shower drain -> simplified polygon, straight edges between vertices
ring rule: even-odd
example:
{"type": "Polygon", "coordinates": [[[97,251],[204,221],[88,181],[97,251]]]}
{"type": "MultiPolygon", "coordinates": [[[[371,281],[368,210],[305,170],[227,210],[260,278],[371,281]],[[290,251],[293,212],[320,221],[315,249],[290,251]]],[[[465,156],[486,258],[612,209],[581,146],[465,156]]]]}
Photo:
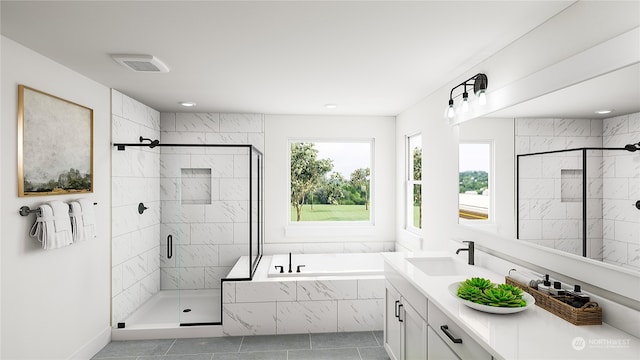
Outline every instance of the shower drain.
{"type": "Polygon", "coordinates": [[[184,309],[183,312],[186,313],[191,312],[191,309],[187,308],[188,309],[184,309]]]}

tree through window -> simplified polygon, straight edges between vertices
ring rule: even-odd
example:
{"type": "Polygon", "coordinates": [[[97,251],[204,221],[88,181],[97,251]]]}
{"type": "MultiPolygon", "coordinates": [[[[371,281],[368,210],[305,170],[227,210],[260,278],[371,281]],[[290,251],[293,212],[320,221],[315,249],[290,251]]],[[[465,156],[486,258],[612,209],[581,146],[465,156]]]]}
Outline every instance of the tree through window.
{"type": "Polygon", "coordinates": [[[369,221],[371,210],[371,142],[291,142],[290,147],[290,222],[321,221],[369,221]]]}

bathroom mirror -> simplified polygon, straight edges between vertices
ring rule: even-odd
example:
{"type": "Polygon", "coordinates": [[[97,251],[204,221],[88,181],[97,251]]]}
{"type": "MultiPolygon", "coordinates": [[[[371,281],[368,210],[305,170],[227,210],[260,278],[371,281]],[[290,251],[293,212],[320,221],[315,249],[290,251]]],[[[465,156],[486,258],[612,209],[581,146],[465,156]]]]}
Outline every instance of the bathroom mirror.
{"type": "Polygon", "coordinates": [[[461,220],[460,225],[480,228],[517,241],[531,243],[640,272],[640,210],[634,205],[640,198],[640,152],[634,145],[624,150],[625,145],[637,144],[640,139],[640,65],[636,63],[625,67],[470,121],[459,124],[459,143],[479,142],[491,142],[494,147],[492,175],[495,190],[493,202],[495,215],[491,227],[461,220]],[[597,110],[613,110],[607,114],[598,114],[597,110]]]}

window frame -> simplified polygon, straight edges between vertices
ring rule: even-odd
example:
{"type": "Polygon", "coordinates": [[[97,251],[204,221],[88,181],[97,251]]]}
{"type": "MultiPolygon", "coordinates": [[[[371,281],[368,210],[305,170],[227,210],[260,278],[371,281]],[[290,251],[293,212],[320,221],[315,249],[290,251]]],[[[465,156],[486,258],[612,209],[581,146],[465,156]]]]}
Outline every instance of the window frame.
{"type": "MultiPolygon", "coordinates": [[[[422,157],[422,164],[424,163],[423,159],[422,134],[421,132],[415,132],[405,136],[405,176],[404,174],[405,182],[405,222],[404,226],[405,230],[415,234],[420,235],[423,228],[424,219],[421,219],[420,227],[414,226],[413,222],[414,210],[413,189],[415,185],[420,185],[421,191],[424,191],[423,181],[424,177],[422,172],[421,175],[420,180],[413,179],[414,163],[413,151],[411,147],[411,139],[418,137],[420,137],[420,145],[422,157]]],[[[421,199],[420,207],[423,208],[423,198],[421,195],[421,199]]],[[[423,165],[421,170],[424,170],[423,165]]]]}

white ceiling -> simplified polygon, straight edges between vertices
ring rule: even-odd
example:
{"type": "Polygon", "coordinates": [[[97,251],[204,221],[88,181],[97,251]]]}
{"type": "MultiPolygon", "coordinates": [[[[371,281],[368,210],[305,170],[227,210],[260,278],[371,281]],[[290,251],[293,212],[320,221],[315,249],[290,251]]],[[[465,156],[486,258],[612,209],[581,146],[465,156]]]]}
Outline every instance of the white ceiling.
{"type": "Polygon", "coordinates": [[[100,83],[118,90],[160,111],[186,111],[176,103],[185,100],[197,102],[198,106],[190,111],[206,112],[220,111],[277,114],[334,114],[395,115],[406,109],[570,5],[574,1],[341,1],[287,1],[281,2],[251,1],[75,1],[61,2],[1,1],[2,34],[100,83]],[[115,62],[109,55],[115,53],[152,54],[166,63],[172,71],[165,74],[134,73],[115,62]],[[337,109],[326,109],[324,104],[338,104],[337,109]]]}

